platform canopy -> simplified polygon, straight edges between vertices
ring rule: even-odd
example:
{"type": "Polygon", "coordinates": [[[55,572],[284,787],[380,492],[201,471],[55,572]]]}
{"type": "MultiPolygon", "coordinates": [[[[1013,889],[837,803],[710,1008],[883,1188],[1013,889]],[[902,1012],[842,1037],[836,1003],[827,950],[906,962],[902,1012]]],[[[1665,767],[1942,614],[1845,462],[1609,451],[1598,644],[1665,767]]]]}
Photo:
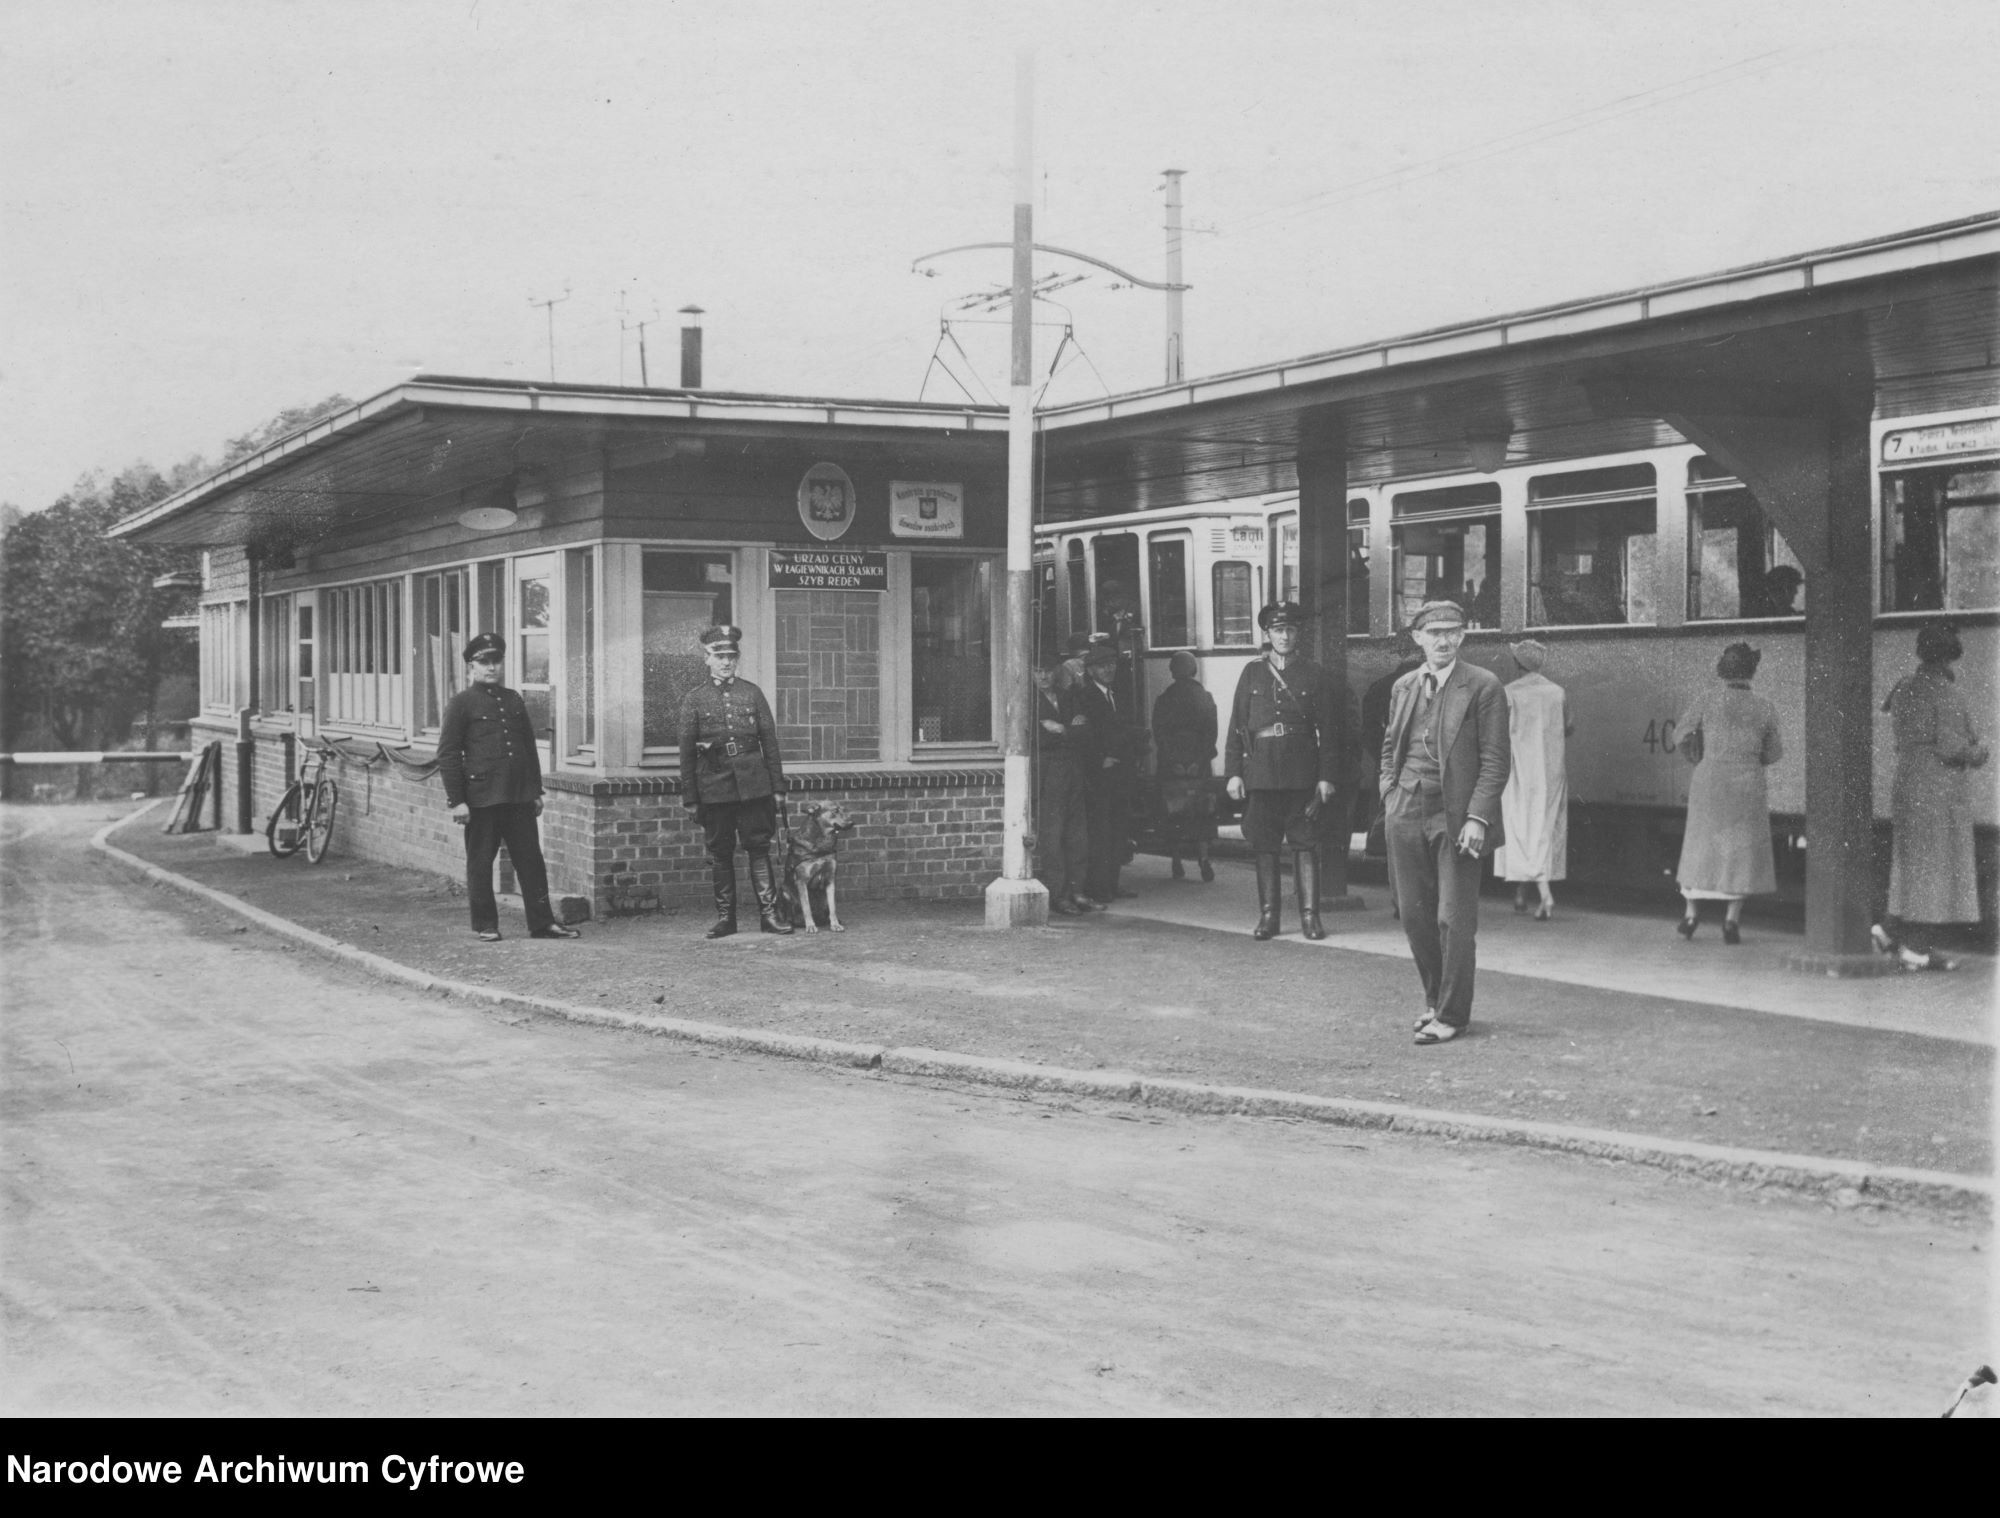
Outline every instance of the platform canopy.
{"type": "Polygon", "coordinates": [[[1504,438],[1508,465],[1579,457],[1682,441],[1660,417],[1645,415],[1644,381],[1663,372],[1709,385],[1718,403],[1795,413],[1829,398],[1860,400],[1920,387],[1934,410],[1994,403],[1996,335],[2000,314],[2000,212],[1689,279],[1473,322],[1043,412],[1039,417],[1046,463],[1041,515],[1059,521],[1295,490],[1303,428],[1337,427],[1351,485],[1473,469],[1474,438],[1504,438]]]}

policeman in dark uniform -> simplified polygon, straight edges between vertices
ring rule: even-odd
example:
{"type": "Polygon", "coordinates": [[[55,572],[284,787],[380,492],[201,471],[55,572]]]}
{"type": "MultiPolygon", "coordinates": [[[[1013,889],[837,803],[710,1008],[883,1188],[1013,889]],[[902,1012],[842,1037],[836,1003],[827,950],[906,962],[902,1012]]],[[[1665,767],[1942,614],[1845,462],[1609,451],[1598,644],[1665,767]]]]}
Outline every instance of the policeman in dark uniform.
{"type": "Polygon", "coordinates": [[[1305,617],[1296,602],[1266,604],[1257,617],[1271,644],[1264,658],[1249,663],[1237,682],[1225,753],[1228,795],[1246,803],[1242,831],[1255,856],[1260,914],[1252,936],[1262,942],[1280,930],[1282,898],[1281,849],[1293,850],[1295,889],[1304,936],[1317,940],[1325,936],[1318,909],[1318,814],[1332,801],[1342,762],[1334,741],[1338,704],[1343,697],[1329,673],[1298,653],[1305,617]]]}
{"type": "Polygon", "coordinates": [[[780,895],[770,854],[776,823],[776,798],[785,788],[778,737],[772,713],[760,688],[736,675],[740,656],[741,628],[714,625],[699,634],[711,678],[688,693],[682,705],[680,742],[682,801],[700,820],[712,869],[717,920],[705,936],[714,940],[737,932],[735,854],[739,839],[749,858],[751,882],[758,901],[760,931],[788,935],[794,930],[780,914],[780,895]]]}
{"type": "Polygon", "coordinates": [[[543,809],[543,787],[536,736],[521,694],[501,684],[505,641],[490,631],[473,637],[463,649],[471,684],[450,699],[443,714],[436,758],[453,820],[466,828],[467,889],[472,929],[482,941],[501,939],[492,876],[497,850],[504,842],[519,882],[531,938],[577,938],[579,932],[555,920],[536,823],[543,809]]]}

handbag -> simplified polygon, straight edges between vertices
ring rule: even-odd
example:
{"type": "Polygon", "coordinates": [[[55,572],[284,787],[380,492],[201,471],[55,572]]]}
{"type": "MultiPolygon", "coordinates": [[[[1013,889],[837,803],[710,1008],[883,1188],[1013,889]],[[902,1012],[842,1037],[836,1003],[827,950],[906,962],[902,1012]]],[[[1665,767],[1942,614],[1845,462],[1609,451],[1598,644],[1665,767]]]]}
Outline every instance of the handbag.
{"type": "Polygon", "coordinates": [[[1702,728],[1698,725],[1678,739],[1677,750],[1690,765],[1699,765],[1704,755],[1704,741],[1702,728]]]}

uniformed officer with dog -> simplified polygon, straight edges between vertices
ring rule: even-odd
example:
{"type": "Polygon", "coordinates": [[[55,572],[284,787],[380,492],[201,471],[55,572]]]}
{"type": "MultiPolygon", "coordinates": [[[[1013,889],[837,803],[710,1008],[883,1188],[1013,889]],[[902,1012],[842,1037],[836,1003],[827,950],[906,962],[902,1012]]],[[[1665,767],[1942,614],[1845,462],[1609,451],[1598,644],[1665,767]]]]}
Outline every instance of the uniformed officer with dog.
{"type": "Polygon", "coordinates": [[[683,802],[700,821],[711,866],[717,919],[705,936],[713,940],[737,932],[735,854],[739,844],[749,856],[750,877],[758,905],[760,931],[786,935],[794,931],[784,916],[770,848],[776,831],[776,799],[786,786],[775,722],[763,691],[737,674],[742,633],[737,626],[717,625],[698,635],[711,677],[688,693],[681,709],[680,768],[683,802]]]}
{"type": "Polygon", "coordinates": [[[542,811],[543,790],[537,738],[522,695],[502,683],[505,644],[500,635],[486,631],[468,641],[463,653],[470,684],[450,699],[443,714],[435,759],[453,821],[465,827],[467,889],[473,933],[487,943],[501,940],[492,871],[499,846],[505,843],[521,892],[531,938],[578,938],[578,932],[558,921],[552,908],[536,822],[542,811]]]}
{"type": "Polygon", "coordinates": [[[1317,940],[1325,936],[1318,908],[1319,873],[1317,853],[1320,812],[1332,803],[1343,760],[1335,744],[1337,705],[1344,695],[1327,671],[1298,653],[1306,619],[1298,603],[1266,604],[1257,618],[1271,645],[1264,658],[1248,663],[1237,683],[1225,752],[1228,795],[1245,805],[1241,830],[1255,857],[1260,913],[1252,937],[1263,942],[1279,933],[1282,915],[1282,850],[1292,851],[1294,887],[1304,937],[1317,940]]]}

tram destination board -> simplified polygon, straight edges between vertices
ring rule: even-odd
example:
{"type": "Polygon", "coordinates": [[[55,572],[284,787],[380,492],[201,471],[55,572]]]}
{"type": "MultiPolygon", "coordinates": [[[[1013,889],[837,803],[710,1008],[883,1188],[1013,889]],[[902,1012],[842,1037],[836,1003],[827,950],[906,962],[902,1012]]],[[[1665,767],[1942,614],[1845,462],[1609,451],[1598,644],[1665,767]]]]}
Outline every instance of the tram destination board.
{"type": "Polygon", "coordinates": [[[799,589],[887,591],[887,551],[838,549],[772,550],[769,555],[768,587],[774,589],[799,589]]]}

